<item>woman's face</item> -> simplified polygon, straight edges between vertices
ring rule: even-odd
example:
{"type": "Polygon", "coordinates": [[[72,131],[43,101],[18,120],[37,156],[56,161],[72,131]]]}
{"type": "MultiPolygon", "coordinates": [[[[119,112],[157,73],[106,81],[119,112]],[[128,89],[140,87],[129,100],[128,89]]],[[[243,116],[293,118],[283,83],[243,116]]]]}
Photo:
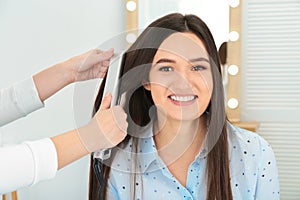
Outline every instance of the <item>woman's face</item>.
{"type": "Polygon", "coordinates": [[[193,33],[174,33],[164,40],[155,54],[149,76],[149,83],[143,87],[150,91],[154,102],[158,109],[158,114],[166,113],[169,119],[170,118],[177,120],[193,120],[199,118],[205,111],[210,101],[213,87],[210,61],[209,56],[202,41],[193,33]]]}

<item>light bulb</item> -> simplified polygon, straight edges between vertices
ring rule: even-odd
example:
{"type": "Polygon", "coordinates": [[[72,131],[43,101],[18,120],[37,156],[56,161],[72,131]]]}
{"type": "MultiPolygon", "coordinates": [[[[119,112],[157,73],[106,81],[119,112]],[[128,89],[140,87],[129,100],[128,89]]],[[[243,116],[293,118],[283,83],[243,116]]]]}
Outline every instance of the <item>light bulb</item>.
{"type": "Polygon", "coordinates": [[[233,8],[235,8],[239,6],[240,2],[239,0],[228,0],[229,6],[233,8]]]}
{"type": "Polygon", "coordinates": [[[228,107],[232,109],[234,109],[238,107],[239,103],[237,99],[235,98],[230,98],[227,103],[228,107]]]}
{"type": "Polygon", "coordinates": [[[127,10],[130,11],[135,11],[136,9],[136,2],[132,1],[128,1],[126,5],[127,10]]]}
{"type": "Polygon", "coordinates": [[[237,41],[239,38],[239,33],[236,31],[231,31],[229,34],[229,40],[235,42],[233,41],[237,41]]]}
{"type": "Polygon", "coordinates": [[[228,68],[228,72],[229,74],[234,76],[235,75],[238,73],[239,69],[237,65],[230,65],[228,68]]]}
{"type": "Polygon", "coordinates": [[[131,44],[135,42],[136,38],[136,35],[133,33],[128,33],[126,36],[126,41],[131,44]]]}

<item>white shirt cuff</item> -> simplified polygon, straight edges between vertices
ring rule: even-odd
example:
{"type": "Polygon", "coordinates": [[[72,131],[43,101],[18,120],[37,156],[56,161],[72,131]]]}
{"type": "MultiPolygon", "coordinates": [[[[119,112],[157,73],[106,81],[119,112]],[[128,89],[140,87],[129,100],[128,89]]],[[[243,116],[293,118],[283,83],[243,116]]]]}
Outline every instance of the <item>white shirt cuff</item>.
{"type": "Polygon", "coordinates": [[[58,163],[57,159],[57,155],[54,143],[49,139],[43,139],[38,141],[30,142],[26,142],[22,144],[10,146],[2,147],[0,149],[0,195],[26,186],[30,186],[38,182],[38,181],[50,179],[54,177],[57,171],[58,163]]]}
{"type": "Polygon", "coordinates": [[[24,144],[28,145],[32,153],[34,161],[34,179],[31,185],[32,185],[42,180],[45,180],[53,178],[57,172],[58,166],[57,154],[55,146],[51,139],[48,138],[40,140],[31,142],[24,142],[24,144]]]}

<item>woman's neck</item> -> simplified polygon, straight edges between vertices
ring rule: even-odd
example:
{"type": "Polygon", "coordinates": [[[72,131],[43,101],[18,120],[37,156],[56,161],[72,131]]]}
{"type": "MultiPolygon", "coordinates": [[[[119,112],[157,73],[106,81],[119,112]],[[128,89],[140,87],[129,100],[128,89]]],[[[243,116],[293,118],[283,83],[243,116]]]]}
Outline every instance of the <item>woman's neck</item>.
{"type": "Polygon", "coordinates": [[[191,121],[180,121],[172,119],[160,120],[158,116],[158,123],[155,124],[154,129],[155,136],[154,137],[155,143],[159,154],[166,164],[173,162],[181,157],[189,156],[189,157],[193,156],[195,157],[199,152],[201,148],[207,130],[206,123],[206,116],[204,115],[199,118],[195,120],[191,121]]]}

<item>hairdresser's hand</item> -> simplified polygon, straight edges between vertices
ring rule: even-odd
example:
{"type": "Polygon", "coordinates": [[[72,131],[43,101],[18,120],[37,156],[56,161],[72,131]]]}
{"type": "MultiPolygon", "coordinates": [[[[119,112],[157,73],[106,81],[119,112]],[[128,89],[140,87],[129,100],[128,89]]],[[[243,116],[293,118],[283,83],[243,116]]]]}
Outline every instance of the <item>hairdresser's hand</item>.
{"type": "Polygon", "coordinates": [[[113,55],[113,49],[106,51],[102,51],[98,49],[94,49],[80,55],[71,58],[63,62],[57,64],[44,70],[33,76],[34,81],[41,101],[44,101],[51,96],[63,88],[67,85],[77,81],[80,81],[97,78],[103,78],[107,70],[109,65],[110,59],[113,55]]]}
{"type": "Polygon", "coordinates": [[[113,49],[107,50],[109,51],[104,51],[97,49],[93,49],[83,54],[73,57],[66,61],[65,60],[65,65],[70,72],[73,76],[73,82],[87,80],[97,78],[103,78],[105,74],[107,71],[110,61],[110,60],[114,53],[113,49]]]}
{"type": "Polygon", "coordinates": [[[112,98],[111,94],[107,94],[104,98],[98,111],[93,118],[90,123],[86,126],[78,129],[78,132],[82,142],[86,148],[89,152],[93,152],[97,150],[102,149],[110,148],[115,146],[123,140],[127,134],[127,130],[128,124],[126,120],[127,116],[125,112],[121,106],[114,106],[110,108],[112,98]]]}

